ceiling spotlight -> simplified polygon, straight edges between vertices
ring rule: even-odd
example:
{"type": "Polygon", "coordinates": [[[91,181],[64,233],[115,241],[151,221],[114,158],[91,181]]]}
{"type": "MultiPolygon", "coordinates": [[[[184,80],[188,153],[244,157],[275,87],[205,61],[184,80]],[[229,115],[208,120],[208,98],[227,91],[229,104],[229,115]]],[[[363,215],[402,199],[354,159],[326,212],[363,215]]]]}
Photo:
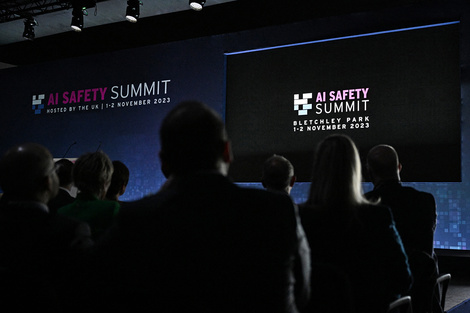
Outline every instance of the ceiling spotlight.
{"type": "Polygon", "coordinates": [[[205,3],[205,0],[190,0],[189,2],[190,8],[196,11],[200,11],[202,10],[205,3]]]}
{"type": "Polygon", "coordinates": [[[86,7],[78,6],[74,6],[73,9],[72,14],[72,18],[71,27],[74,31],[79,32],[83,29],[84,21],[84,13],[88,14],[86,13],[86,7]]]}
{"type": "Polygon", "coordinates": [[[23,37],[28,40],[33,40],[35,37],[34,27],[38,25],[37,21],[32,17],[29,17],[24,20],[24,28],[23,37]]]}
{"type": "Polygon", "coordinates": [[[143,4],[141,1],[137,0],[128,0],[127,3],[128,5],[126,11],[126,20],[133,23],[136,23],[139,17],[140,13],[140,5],[144,5],[143,4]]]}

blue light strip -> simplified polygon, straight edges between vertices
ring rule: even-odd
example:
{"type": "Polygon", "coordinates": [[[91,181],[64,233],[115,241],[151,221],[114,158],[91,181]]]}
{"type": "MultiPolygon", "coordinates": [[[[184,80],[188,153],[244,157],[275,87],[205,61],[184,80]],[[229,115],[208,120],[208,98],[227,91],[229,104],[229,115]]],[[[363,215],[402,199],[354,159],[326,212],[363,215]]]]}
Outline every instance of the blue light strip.
{"type": "Polygon", "coordinates": [[[271,47],[255,49],[236,52],[225,53],[225,55],[232,55],[248,53],[276,49],[288,47],[298,46],[310,44],[340,40],[370,36],[385,34],[389,33],[393,33],[405,31],[421,29],[436,27],[457,24],[461,21],[454,21],[452,22],[441,23],[422,26],[418,26],[406,28],[384,31],[377,32],[355,35],[333,38],[319,40],[292,44],[283,45],[271,47]]]}

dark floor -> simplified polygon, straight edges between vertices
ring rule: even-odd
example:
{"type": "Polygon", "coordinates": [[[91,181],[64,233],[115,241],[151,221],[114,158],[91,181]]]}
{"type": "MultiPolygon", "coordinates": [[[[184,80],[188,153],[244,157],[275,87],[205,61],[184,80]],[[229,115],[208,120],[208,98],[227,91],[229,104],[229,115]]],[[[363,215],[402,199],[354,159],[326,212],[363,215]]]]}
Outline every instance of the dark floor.
{"type": "Polygon", "coordinates": [[[456,282],[455,280],[450,283],[448,291],[446,296],[445,311],[448,311],[457,306],[470,299],[470,284],[468,281],[464,283],[462,282],[456,282]]]}
{"type": "Polygon", "coordinates": [[[447,311],[470,299],[470,256],[466,255],[450,256],[443,256],[438,254],[440,273],[450,273],[452,276],[446,296],[445,309],[447,311]]]}

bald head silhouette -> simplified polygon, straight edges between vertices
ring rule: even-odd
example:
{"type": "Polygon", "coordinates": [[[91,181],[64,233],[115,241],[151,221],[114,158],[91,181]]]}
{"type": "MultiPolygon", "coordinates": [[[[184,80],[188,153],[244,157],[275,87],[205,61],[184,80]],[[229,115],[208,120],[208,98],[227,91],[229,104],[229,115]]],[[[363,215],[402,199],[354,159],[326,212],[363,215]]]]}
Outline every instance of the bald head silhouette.
{"type": "Polygon", "coordinates": [[[4,195],[11,200],[22,201],[36,201],[46,203],[58,194],[58,179],[56,174],[52,156],[48,149],[41,145],[34,143],[26,143],[11,148],[6,152],[0,161],[0,185],[4,192],[4,195]]]}
{"type": "Polygon", "coordinates": [[[374,185],[384,180],[400,180],[400,172],[402,167],[399,161],[398,155],[395,149],[389,145],[381,144],[372,148],[369,152],[367,156],[367,166],[369,174],[374,185]]]}

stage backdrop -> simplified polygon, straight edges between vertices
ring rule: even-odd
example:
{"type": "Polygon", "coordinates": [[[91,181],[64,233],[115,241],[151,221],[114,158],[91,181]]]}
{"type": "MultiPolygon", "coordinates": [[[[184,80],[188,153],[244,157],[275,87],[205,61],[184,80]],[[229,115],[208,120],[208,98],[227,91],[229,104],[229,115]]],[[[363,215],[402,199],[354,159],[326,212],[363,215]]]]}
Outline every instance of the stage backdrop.
{"type": "MultiPolygon", "coordinates": [[[[438,225],[435,238],[435,248],[467,250],[466,242],[470,235],[470,215],[468,126],[465,122],[468,117],[470,47],[469,14],[453,7],[443,10],[396,11],[337,17],[184,41],[4,70],[0,71],[0,153],[16,143],[37,142],[49,147],[55,158],[76,158],[85,153],[101,149],[113,159],[122,161],[130,168],[130,182],[122,200],[134,200],[157,191],[166,180],[160,170],[158,129],[163,118],[179,101],[195,99],[205,102],[226,117],[229,133],[233,139],[235,160],[230,174],[239,184],[260,188],[259,180],[263,159],[273,153],[285,155],[292,160],[301,180],[308,181],[312,155],[317,142],[331,133],[346,132],[357,142],[363,157],[368,148],[378,143],[387,143],[396,145],[404,166],[402,174],[406,184],[433,193],[438,204],[438,225]]],[[[309,182],[295,184],[292,195],[296,202],[304,201],[308,193],[309,182]]],[[[370,183],[363,183],[366,191],[371,188],[370,183]]]]}

